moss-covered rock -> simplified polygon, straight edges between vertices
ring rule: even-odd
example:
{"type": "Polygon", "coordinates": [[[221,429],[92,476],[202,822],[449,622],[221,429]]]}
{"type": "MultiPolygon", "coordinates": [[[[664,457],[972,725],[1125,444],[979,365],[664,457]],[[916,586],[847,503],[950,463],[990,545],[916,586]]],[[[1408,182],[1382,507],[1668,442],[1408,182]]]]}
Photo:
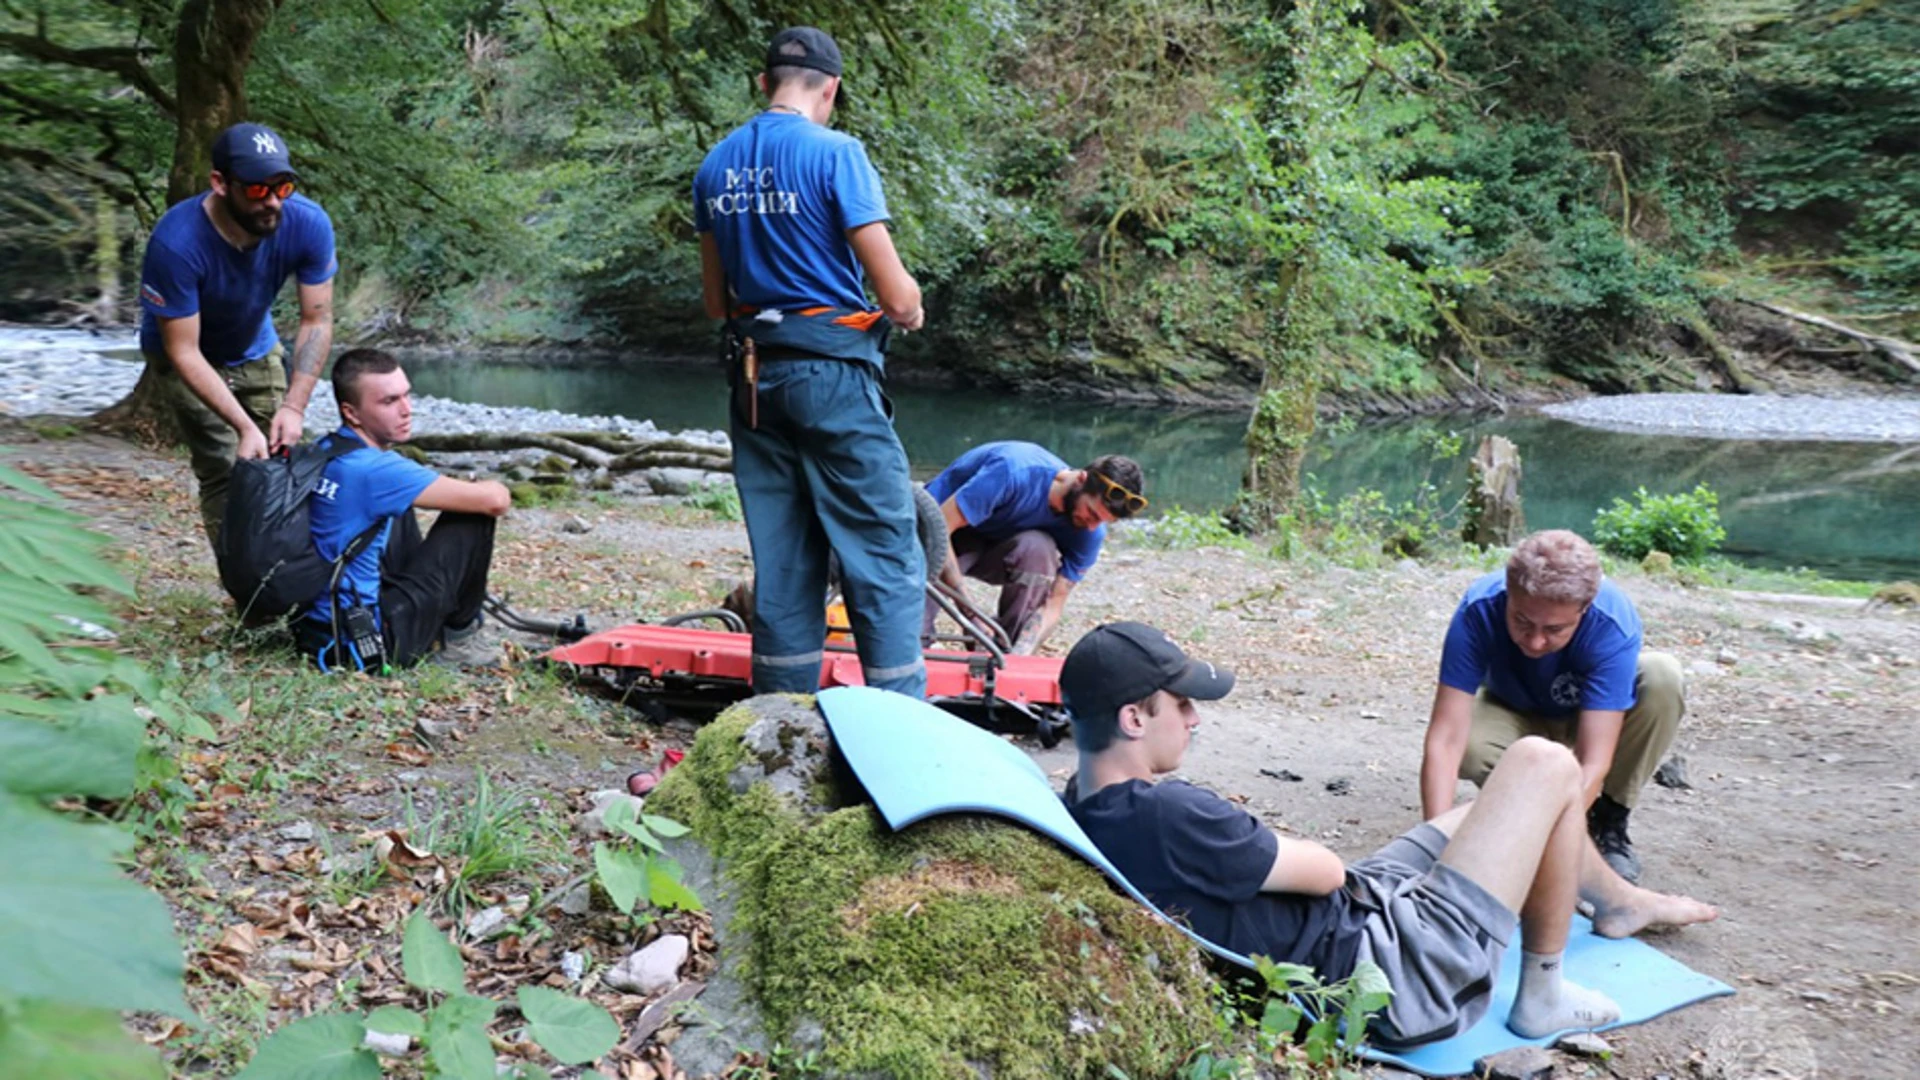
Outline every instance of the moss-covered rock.
{"type": "Polygon", "coordinates": [[[807,698],[768,696],[736,705],[702,732],[688,757],[652,797],[648,810],[686,822],[723,862],[746,939],[745,973],[772,1035],[791,1044],[797,1032],[823,1031],[823,1060],[835,1073],[922,1078],[991,1076],[1002,1080],[1110,1076],[1109,1065],[1135,1077],[1167,1076],[1210,1027],[1213,984],[1198,951],[1186,938],[1113,890],[1098,871],[1025,828],[990,817],[954,815],[892,833],[874,809],[845,795],[852,782],[833,773],[826,729],[807,698]]]}

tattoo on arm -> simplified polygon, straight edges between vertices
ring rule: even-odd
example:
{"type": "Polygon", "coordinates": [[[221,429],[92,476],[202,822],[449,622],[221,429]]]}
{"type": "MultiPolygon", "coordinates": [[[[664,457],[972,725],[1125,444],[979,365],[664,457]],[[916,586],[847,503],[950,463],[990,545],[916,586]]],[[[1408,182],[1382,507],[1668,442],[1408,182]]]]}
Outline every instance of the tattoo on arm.
{"type": "Polygon", "coordinates": [[[297,334],[292,367],[293,374],[311,374],[317,379],[326,358],[330,343],[331,332],[318,328],[304,328],[297,334]]]}

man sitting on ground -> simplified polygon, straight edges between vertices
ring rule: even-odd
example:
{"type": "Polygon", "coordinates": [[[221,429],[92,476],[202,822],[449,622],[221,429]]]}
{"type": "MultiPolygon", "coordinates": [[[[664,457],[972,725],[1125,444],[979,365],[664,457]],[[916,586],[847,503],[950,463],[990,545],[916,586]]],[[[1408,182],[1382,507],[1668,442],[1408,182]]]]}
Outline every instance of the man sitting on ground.
{"type": "Polygon", "coordinates": [[[365,445],[330,461],[311,501],[311,528],[319,555],[334,560],[371,529],[371,538],[341,569],[336,587],[318,596],[296,622],[296,636],[303,653],[331,666],[378,668],[375,658],[345,646],[355,638],[354,622],[370,617],[387,665],[410,666],[441,645],[466,638],[480,626],[497,519],[508,512],[512,497],[498,481],[464,481],[442,476],[391,449],[411,438],[410,382],[394,357],[377,349],[355,349],[336,360],[331,377],[343,426],[324,441],[353,440],[365,445]],[[413,508],[442,511],[423,539],[413,508]]]}
{"type": "MultiPolygon", "coordinates": [[[[1109,523],[1135,515],[1146,507],[1141,468],[1129,458],[1108,454],[1077,470],[1035,443],[1008,441],[984,444],[963,454],[926,485],[944,513],[950,543],[940,580],[964,599],[963,575],[1001,586],[997,621],[1014,642],[1014,653],[1033,654],[1059,623],[1069,593],[1097,561],[1109,523]]],[[[936,608],[930,599],[923,619],[922,640],[931,639],[936,608]]]]}
{"type": "Polygon", "coordinates": [[[1642,626],[1632,602],[1602,575],[1598,552],[1575,532],[1552,530],[1529,535],[1515,548],[1504,570],[1485,575],[1468,588],[1446,635],[1420,779],[1423,813],[1431,819],[1453,805],[1457,777],[1482,786],[1505,751],[1524,735],[1540,736],[1571,748],[1581,768],[1582,807],[1587,809],[1589,833],[1608,865],[1629,881],[1638,881],[1641,867],[1627,833],[1628,814],[1673,742],[1684,708],[1682,665],[1670,654],[1642,651],[1642,626]]]}
{"type": "Polygon", "coordinates": [[[1325,981],[1345,979],[1363,959],[1382,967],[1395,993],[1376,1034],[1385,1044],[1412,1045],[1447,1038],[1475,1024],[1487,1009],[1504,950],[1518,921],[1524,950],[1519,989],[1506,1025],[1525,1038],[1606,1025],[1620,1016],[1611,999],[1561,978],[1561,964],[1577,896],[1593,903],[1595,932],[1621,938],[1653,925],[1685,925],[1718,917],[1711,905],[1637,888],[1613,873],[1586,841],[1577,762],[1565,748],[1536,737],[1515,741],[1474,802],[1428,821],[1351,866],[1316,842],[1280,837],[1246,812],[1198,786],[1154,778],[1178,768],[1199,722],[1195,700],[1219,700],[1233,688],[1233,674],[1190,659],[1167,635],[1141,623],[1097,627],[1073,646],[1060,679],[1080,755],[1069,808],[1095,845],[1162,910],[1183,919],[1203,938],[1243,954],[1311,965],[1325,981]]]}

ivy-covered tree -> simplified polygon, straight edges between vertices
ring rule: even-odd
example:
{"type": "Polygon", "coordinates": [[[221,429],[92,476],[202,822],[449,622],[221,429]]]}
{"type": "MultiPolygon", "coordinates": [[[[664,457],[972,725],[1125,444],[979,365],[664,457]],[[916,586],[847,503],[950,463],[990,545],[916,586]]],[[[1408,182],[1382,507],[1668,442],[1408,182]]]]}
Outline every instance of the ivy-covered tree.
{"type": "Polygon", "coordinates": [[[1427,20],[1459,29],[1492,11],[1487,0],[1452,0],[1420,6],[1417,15],[1396,2],[1374,10],[1357,0],[1295,0],[1282,15],[1258,27],[1265,57],[1260,106],[1268,156],[1257,176],[1265,263],[1272,271],[1262,291],[1273,333],[1247,435],[1246,515],[1252,524],[1267,525],[1298,496],[1301,468],[1323,383],[1357,369],[1375,383],[1418,383],[1425,379],[1418,347],[1432,341],[1456,294],[1486,280],[1451,257],[1457,217],[1472,199],[1472,186],[1443,177],[1419,174],[1409,167],[1434,135],[1431,124],[1441,105],[1460,88],[1427,20]]]}

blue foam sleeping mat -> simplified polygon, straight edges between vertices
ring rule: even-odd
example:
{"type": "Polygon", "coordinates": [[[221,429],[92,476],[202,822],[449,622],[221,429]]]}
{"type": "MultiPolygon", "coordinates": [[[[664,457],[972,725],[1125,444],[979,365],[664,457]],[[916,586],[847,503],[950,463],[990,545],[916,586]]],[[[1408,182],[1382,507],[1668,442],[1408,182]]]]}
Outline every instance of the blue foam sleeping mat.
{"type": "MultiPolygon", "coordinates": [[[[1005,740],[923,702],[894,693],[862,687],[822,690],[817,701],[837,744],[890,827],[898,831],[926,818],[948,813],[985,813],[1006,817],[1039,831],[1093,864],[1142,905],[1161,914],[1089,841],[1039,768],[1023,751],[1005,740]]],[[[1694,971],[1639,940],[1611,940],[1590,933],[1590,923],[1576,915],[1565,963],[1567,977],[1607,994],[1623,1008],[1623,1019],[1610,1027],[1638,1024],[1689,1004],[1735,992],[1728,985],[1694,971]]],[[[1519,947],[1516,933],[1486,1015],[1476,1026],[1452,1038],[1399,1052],[1363,1046],[1362,1056],[1430,1077],[1470,1075],[1477,1059],[1522,1045],[1548,1045],[1553,1039],[1527,1040],[1504,1025],[1517,986],[1519,947]]],[[[1206,941],[1182,927],[1202,948],[1232,963],[1252,968],[1251,959],[1206,941]]]]}

